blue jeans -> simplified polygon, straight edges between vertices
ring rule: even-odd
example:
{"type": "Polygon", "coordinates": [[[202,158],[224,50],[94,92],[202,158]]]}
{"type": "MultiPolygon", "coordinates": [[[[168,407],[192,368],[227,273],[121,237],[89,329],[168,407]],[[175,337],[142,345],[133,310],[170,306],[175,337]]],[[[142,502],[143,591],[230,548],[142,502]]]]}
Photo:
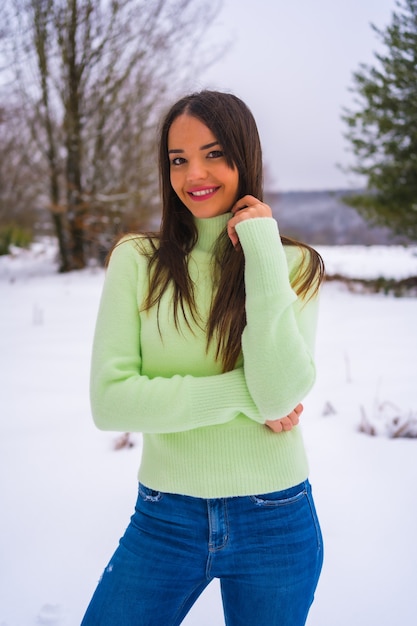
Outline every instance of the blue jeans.
{"type": "Polygon", "coordinates": [[[226,626],[304,626],[321,570],[323,554],[321,533],[311,493],[310,483],[306,482],[282,491],[255,496],[209,499],[203,499],[154,491],[140,484],[135,513],[116,551],[105,570],[83,619],[82,626],[176,626],[180,624],[198,597],[214,577],[220,580],[226,626]]]}

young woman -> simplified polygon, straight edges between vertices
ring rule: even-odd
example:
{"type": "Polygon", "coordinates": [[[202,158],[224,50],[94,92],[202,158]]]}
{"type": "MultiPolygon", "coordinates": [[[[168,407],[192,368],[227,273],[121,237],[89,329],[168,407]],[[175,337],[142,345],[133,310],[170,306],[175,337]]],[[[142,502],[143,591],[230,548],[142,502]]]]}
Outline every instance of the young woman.
{"type": "Polygon", "coordinates": [[[171,108],[163,122],[160,140],[160,169],[163,209],[161,228],[158,234],[125,237],[113,250],[107,271],[94,338],[91,379],[91,401],[95,425],[104,430],[143,432],[143,449],[139,475],[139,492],[134,515],[102,577],[83,620],[83,626],[178,626],[197,598],[214,577],[220,579],[226,626],[302,626],[305,622],[322,566],[322,539],[309,484],[307,461],[298,422],[303,408],[300,402],[312,387],[315,376],[313,356],[318,290],[323,274],[322,260],[313,249],[281,237],[269,206],[262,201],[262,155],[255,121],[245,104],[233,95],[205,90],[182,99],[171,108]]]}

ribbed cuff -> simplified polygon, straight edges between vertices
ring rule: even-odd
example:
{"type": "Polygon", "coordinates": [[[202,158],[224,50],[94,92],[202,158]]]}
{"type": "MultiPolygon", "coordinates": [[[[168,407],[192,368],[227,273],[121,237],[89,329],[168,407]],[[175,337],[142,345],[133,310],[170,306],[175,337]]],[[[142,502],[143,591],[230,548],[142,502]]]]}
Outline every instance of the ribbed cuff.
{"type": "Polygon", "coordinates": [[[192,419],[196,419],[194,427],[220,423],[219,417],[223,414],[227,416],[225,422],[230,420],[242,413],[250,419],[259,423],[264,423],[265,421],[255,404],[248,390],[242,367],[237,369],[221,374],[223,384],[219,384],[218,376],[204,377],[204,381],[198,378],[192,379],[192,384],[190,400],[192,419]],[[235,409],[235,415],[231,413],[230,409],[235,409]],[[199,422],[198,416],[200,416],[201,424],[199,422]]]}
{"type": "Polygon", "coordinates": [[[289,284],[287,259],[280,239],[278,227],[276,220],[272,218],[253,218],[239,223],[236,228],[245,256],[245,281],[247,289],[251,296],[262,296],[286,292],[291,297],[291,301],[297,299],[289,284]]]}

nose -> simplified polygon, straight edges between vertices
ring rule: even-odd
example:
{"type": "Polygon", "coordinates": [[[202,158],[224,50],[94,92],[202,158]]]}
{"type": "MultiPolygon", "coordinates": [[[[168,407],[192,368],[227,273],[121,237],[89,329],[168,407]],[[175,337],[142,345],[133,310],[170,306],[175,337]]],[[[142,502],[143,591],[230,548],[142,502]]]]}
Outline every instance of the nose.
{"type": "Polygon", "coordinates": [[[203,180],[207,177],[207,169],[203,161],[199,159],[194,159],[189,161],[187,169],[187,182],[192,183],[203,180]]]}

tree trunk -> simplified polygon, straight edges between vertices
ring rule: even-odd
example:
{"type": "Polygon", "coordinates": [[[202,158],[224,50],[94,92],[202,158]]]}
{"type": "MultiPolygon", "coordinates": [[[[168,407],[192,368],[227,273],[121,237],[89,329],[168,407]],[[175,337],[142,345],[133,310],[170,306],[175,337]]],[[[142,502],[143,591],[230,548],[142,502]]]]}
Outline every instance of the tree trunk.
{"type": "Polygon", "coordinates": [[[67,243],[65,235],[65,222],[64,217],[61,213],[52,212],[51,214],[54,225],[58,243],[60,259],[60,263],[59,272],[67,272],[71,270],[71,261],[69,256],[67,243]]]}
{"type": "Polygon", "coordinates": [[[49,59],[47,51],[49,46],[49,34],[48,25],[51,6],[47,1],[43,3],[33,3],[34,15],[34,28],[35,36],[34,40],[40,79],[41,93],[41,103],[43,110],[40,116],[44,124],[47,141],[46,155],[49,168],[49,179],[51,215],[58,241],[60,260],[60,272],[71,271],[71,262],[66,233],[64,212],[60,208],[59,168],[55,138],[55,131],[52,119],[50,104],[49,79],[49,59]]]}
{"type": "Polygon", "coordinates": [[[68,26],[66,51],[68,79],[67,88],[66,115],[67,159],[66,171],[67,175],[67,206],[71,237],[72,264],[74,269],[83,269],[86,263],[84,246],[85,232],[85,208],[82,198],[81,168],[82,156],[82,146],[80,108],[82,66],[77,63],[77,31],[79,27],[79,17],[77,1],[72,0],[68,26]]]}

